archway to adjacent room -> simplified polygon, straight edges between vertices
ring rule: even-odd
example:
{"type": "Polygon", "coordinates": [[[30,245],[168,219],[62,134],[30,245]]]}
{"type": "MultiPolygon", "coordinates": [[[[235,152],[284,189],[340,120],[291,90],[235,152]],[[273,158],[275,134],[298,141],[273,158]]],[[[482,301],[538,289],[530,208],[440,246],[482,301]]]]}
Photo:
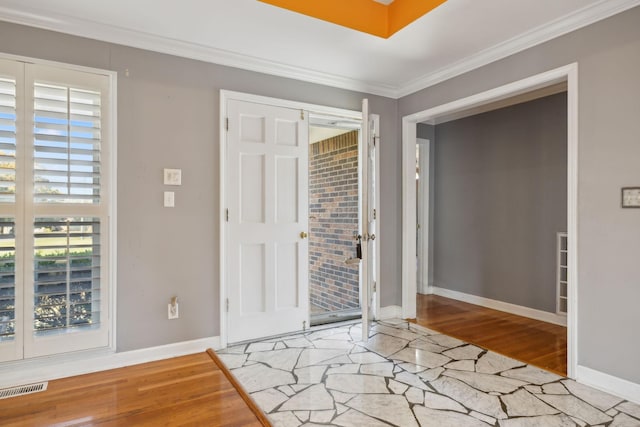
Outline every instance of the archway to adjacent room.
{"type": "Polygon", "coordinates": [[[424,203],[420,203],[416,189],[416,146],[418,135],[417,128],[419,123],[435,123],[445,117],[452,117],[465,111],[486,108],[511,98],[565,84],[567,95],[567,207],[566,274],[567,330],[567,369],[569,377],[574,377],[577,364],[577,269],[576,265],[577,253],[576,235],[577,229],[577,65],[574,64],[534,76],[478,94],[435,107],[403,117],[403,217],[402,312],[404,318],[414,318],[416,314],[416,293],[421,286],[422,293],[428,285],[423,280],[418,283],[418,277],[429,277],[429,259],[417,269],[416,260],[421,243],[416,232],[416,224],[424,225],[424,203]],[[422,210],[416,207],[423,206],[422,210]]]}

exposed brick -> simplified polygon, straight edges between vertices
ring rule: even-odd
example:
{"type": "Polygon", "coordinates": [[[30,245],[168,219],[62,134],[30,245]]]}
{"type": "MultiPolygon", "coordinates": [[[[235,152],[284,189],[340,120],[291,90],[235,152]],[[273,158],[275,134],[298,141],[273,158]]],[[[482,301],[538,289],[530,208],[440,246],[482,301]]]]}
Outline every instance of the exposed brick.
{"type": "Polygon", "coordinates": [[[358,132],[354,131],[310,145],[309,181],[310,227],[311,231],[309,245],[310,261],[310,299],[312,304],[328,311],[335,311],[359,307],[359,268],[345,265],[345,259],[355,255],[355,242],[352,237],[358,229],[358,132]]]}

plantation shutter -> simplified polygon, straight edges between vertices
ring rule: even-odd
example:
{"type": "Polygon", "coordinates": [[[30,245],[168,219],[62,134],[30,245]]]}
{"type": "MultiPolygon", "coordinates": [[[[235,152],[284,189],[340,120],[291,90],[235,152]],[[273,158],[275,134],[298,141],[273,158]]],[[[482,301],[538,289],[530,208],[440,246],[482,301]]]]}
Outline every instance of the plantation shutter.
{"type": "Polygon", "coordinates": [[[18,148],[22,135],[19,128],[20,125],[24,94],[23,67],[14,61],[0,60],[0,361],[18,359],[22,357],[22,332],[21,327],[24,310],[22,294],[23,284],[22,265],[21,261],[23,248],[18,244],[17,238],[20,234],[20,228],[23,223],[22,208],[18,194],[17,182],[21,180],[23,167],[19,162],[18,148]]]}
{"type": "Polygon", "coordinates": [[[15,223],[12,218],[0,218],[0,342],[7,341],[15,339],[15,327],[16,315],[15,306],[16,302],[15,257],[15,223]]]}
{"type": "Polygon", "coordinates": [[[0,78],[0,202],[15,202],[15,197],[16,137],[16,81],[11,79],[0,78]]]}
{"type": "Polygon", "coordinates": [[[29,159],[25,173],[30,179],[31,189],[25,196],[26,215],[24,236],[31,236],[26,246],[25,300],[32,304],[25,318],[25,358],[109,346],[109,282],[107,229],[109,220],[108,162],[109,118],[109,80],[107,76],[34,64],[26,66],[26,86],[31,98],[26,100],[29,125],[29,159]]]}
{"type": "Polygon", "coordinates": [[[93,349],[108,348],[112,343],[110,252],[109,230],[111,209],[110,156],[113,78],[106,72],[73,69],[69,66],[0,59],[0,362],[93,349]]]}
{"type": "Polygon", "coordinates": [[[98,326],[100,322],[100,224],[99,218],[37,218],[34,225],[34,262],[35,284],[34,330],[39,331],[47,331],[81,327],[98,326]]]}
{"type": "Polygon", "coordinates": [[[100,203],[100,188],[101,98],[99,92],[35,82],[34,90],[34,203],[100,203]]]}
{"type": "MultiPolygon", "coordinates": [[[[9,203],[15,202],[16,166],[16,83],[15,79],[0,78],[0,202],[9,203]]],[[[0,218],[0,341],[14,340],[15,336],[15,320],[16,316],[15,307],[16,302],[15,287],[15,223],[12,217],[0,218]]]]}

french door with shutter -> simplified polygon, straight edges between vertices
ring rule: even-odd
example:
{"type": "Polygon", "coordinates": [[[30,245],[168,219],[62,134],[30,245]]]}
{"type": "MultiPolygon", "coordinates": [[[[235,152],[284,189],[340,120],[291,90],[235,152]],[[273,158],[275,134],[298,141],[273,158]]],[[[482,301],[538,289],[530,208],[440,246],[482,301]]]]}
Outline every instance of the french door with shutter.
{"type": "Polygon", "coordinates": [[[0,362],[102,347],[110,345],[108,232],[110,197],[109,178],[110,102],[111,78],[107,75],[74,70],[64,67],[0,59],[0,362]]]}

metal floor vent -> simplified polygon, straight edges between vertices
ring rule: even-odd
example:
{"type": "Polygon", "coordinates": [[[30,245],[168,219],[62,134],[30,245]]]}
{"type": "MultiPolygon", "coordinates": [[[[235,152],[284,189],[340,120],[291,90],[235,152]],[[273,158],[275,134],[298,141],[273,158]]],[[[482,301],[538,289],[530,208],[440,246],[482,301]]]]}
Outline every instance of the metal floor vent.
{"type": "Polygon", "coordinates": [[[25,385],[8,388],[0,389],[0,399],[4,399],[19,396],[35,393],[47,390],[48,382],[41,382],[41,383],[25,385]]]}

